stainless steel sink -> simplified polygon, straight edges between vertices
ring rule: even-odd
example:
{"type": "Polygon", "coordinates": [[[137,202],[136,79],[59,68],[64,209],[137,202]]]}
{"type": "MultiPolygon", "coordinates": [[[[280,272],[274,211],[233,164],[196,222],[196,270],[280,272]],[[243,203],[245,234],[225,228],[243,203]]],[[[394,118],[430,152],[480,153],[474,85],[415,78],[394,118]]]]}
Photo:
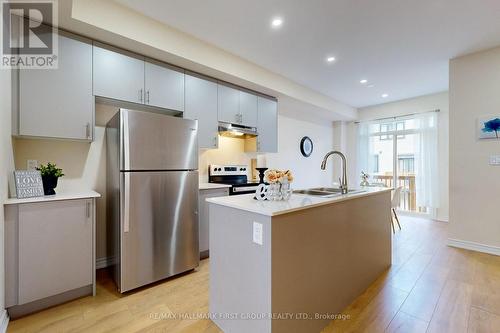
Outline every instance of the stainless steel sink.
{"type": "MultiPolygon", "coordinates": [[[[314,188],[294,191],[294,193],[301,194],[317,196],[324,197],[331,197],[338,196],[342,195],[341,190],[340,188],[334,188],[320,187],[318,188],[314,188]]],[[[347,191],[349,192],[347,193],[352,194],[365,192],[364,190],[360,190],[352,189],[347,191]]]]}

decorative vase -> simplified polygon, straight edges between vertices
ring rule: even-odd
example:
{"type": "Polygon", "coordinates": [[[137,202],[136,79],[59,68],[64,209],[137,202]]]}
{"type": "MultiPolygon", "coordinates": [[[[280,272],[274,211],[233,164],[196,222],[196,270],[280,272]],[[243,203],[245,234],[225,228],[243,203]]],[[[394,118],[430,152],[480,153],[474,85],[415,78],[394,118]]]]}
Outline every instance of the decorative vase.
{"type": "Polygon", "coordinates": [[[284,179],[280,187],[280,196],[281,200],[287,201],[290,199],[292,192],[292,190],[290,184],[287,179],[284,179]]]}
{"type": "Polygon", "coordinates": [[[42,181],[45,195],[52,195],[56,194],[55,190],[53,190],[57,187],[58,181],[58,177],[51,175],[47,176],[42,176],[42,181]]]}

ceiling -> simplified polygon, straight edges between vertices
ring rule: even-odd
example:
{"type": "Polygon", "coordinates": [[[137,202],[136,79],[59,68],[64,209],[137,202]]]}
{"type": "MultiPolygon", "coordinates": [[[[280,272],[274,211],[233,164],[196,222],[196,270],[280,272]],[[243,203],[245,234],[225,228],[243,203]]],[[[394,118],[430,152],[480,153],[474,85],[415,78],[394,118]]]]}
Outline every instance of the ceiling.
{"type": "Polygon", "coordinates": [[[242,1],[223,0],[116,0],[124,5],[173,27],[190,34],[306,86],[354,107],[362,107],[448,90],[448,60],[461,55],[500,45],[500,1],[496,0],[263,0],[242,1]],[[283,18],[283,25],[277,29],[271,28],[271,20],[277,16],[283,18]],[[330,64],[325,60],[330,55],[337,59],[330,64]],[[360,79],[368,79],[368,84],[360,84],[360,79]],[[386,93],[390,96],[381,98],[386,93]]]}

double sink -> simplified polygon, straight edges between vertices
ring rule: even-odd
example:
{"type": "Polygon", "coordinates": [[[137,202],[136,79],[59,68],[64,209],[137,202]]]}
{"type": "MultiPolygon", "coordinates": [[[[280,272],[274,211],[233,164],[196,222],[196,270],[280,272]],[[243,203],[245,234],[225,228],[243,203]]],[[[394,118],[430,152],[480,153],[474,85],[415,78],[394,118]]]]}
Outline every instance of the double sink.
{"type": "MultiPolygon", "coordinates": [[[[340,188],[339,188],[317,187],[319,188],[314,188],[302,190],[298,190],[294,191],[294,193],[301,194],[317,196],[322,197],[331,197],[338,196],[342,195],[341,190],[340,188]]],[[[366,192],[363,190],[349,189],[347,194],[353,194],[366,192]]]]}

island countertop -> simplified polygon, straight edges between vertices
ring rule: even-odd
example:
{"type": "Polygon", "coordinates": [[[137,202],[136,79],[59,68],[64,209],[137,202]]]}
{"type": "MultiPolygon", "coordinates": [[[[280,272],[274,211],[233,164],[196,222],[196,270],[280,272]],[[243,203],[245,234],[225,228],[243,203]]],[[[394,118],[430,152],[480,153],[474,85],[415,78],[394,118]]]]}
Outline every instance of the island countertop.
{"type": "Polygon", "coordinates": [[[209,198],[205,200],[210,203],[238,209],[267,216],[275,216],[290,213],[296,211],[344,201],[386,192],[391,191],[391,188],[369,187],[363,187],[360,191],[343,195],[337,195],[330,197],[321,197],[317,196],[293,193],[291,197],[288,201],[259,201],[254,199],[252,194],[230,196],[209,198]]]}

